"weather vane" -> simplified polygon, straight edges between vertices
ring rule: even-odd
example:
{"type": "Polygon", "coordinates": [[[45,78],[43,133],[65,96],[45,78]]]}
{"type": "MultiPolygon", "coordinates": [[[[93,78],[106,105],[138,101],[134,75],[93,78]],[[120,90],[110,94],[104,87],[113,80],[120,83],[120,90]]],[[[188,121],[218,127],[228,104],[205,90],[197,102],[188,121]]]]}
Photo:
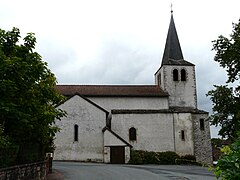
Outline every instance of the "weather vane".
{"type": "Polygon", "coordinates": [[[171,6],[171,13],[173,13],[173,5],[172,2],[170,8],[171,6]]]}

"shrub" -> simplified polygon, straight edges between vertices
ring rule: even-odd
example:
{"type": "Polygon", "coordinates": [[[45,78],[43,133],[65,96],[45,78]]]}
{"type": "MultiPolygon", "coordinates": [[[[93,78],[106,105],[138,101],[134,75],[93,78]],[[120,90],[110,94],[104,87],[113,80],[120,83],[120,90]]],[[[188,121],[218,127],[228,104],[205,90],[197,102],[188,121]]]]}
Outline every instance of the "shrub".
{"type": "Polygon", "coordinates": [[[193,160],[181,159],[176,159],[176,161],[175,161],[177,165],[196,165],[201,166],[202,164],[193,160]]]}
{"type": "Polygon", "coordinates": [[[179,155],[178,155],[174,152],[169,151],[165,152],[152,152],[137,150],[131,150],[131,154],[129,163],[132,164],[175,164],[175,160],[180,158],[179,155]]]}
{"type": "Polygon", "coordinates": [[[156,154],[158,154],[157,158],[158,160],[158,164],[175,164],[175,160],[180,158],[180,156],[174,152],[168,151],[166,152],[160,152],[156,154]]]}
{"type": "Polygon", "coordinates": [[[143,151],[133,150],[131,150],[130,157],[129,165],[130,164],[143,164],[143,151]]]}
{"type": "Polygon", "coordinates": [[[16,161],[19,149],[19,146],[16,146],[12,145],[4,148],[0,148],[0,168],[9,167],[7,166],[15,165],[16,163],[16,161]]]}
{"type": "Polygon", "coordinates": [[[144,157],[143,162],[145,164],[157,164],[158,162],[157,157],[157,153],[153,152],[149,152],[145,151],[144,153],[144,157]]]}
{"type": "Polygon", "coordinates": [[[187,155],[181,156],[180,159],[191,160],[192,161],[196,161],[196,157],[194,155],[188,154],[187,155]]]}
{"type": "Polygon", "coordinates": [[[230,146],[226,146],[221,149],[222,152],[224,153],[222,157],[219,159],[214,173],[217,178],[226,179],[231,179],[235,180],[240,179],[240,133],[239,131],[239,136],[237,140],[232,144],[230,146]]]}

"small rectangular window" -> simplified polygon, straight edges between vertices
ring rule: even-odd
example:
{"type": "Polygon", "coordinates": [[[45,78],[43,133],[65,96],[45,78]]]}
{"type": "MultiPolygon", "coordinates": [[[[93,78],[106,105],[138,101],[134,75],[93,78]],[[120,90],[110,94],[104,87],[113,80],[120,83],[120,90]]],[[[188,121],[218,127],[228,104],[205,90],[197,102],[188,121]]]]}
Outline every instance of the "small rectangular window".
{"type": "Polygon", "coordinates": [[[74,127],[74,141],[78,141],[78,125],[75,124],[74,127]]]}
{"type": "Polygon", "coordinates": [[[181,137],[182,141],[185,141],[185,134],[184,130],[181,130],[181,137]]]}
{"type": "Polygon", "coordinates": [[[204,119],[200,119],[200,130],[205,130],[204,119]]]}

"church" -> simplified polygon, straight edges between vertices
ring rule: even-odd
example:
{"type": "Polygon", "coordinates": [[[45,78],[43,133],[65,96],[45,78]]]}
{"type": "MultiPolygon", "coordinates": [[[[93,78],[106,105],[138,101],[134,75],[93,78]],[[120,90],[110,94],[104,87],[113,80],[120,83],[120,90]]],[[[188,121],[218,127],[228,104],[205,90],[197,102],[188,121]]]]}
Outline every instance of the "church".
{"type": "Polygon", "coordinates": [[[180,155],[194,155],[197,161],[203,163],[208,164],[212,164],[212,152],[210,139],[210,128],[208,116],[208,112],[197,109],[197,97],[196,86],[195,65],[184,59],[177,33],[174,20],[172,13],[161,64],[155,75],[155,84],[151,85],[57,85],[56,88],[61,94],[67,97],[66,101],[57,107],[67,112],[67,117],[63,117],[60,121],[56,121],[56,125],[61,128],[54,141],[56,148],[54,154],[54,160],[67,160],[93,162],[114,163],[129,163],[131,149],[157,152],[172,151],[180,155]]]}

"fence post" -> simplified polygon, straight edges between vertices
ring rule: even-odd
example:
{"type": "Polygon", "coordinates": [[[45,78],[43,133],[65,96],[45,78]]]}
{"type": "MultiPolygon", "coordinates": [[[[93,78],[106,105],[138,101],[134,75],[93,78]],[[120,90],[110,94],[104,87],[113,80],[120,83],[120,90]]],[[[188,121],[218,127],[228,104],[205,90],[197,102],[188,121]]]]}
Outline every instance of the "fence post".
{"type": "Polygon", "coordinates": [[[46,156],[47,156],[48,170],[49,173],[52,173],[52,165],[53,157],[53,153],[47,153],[46,156]]]}

